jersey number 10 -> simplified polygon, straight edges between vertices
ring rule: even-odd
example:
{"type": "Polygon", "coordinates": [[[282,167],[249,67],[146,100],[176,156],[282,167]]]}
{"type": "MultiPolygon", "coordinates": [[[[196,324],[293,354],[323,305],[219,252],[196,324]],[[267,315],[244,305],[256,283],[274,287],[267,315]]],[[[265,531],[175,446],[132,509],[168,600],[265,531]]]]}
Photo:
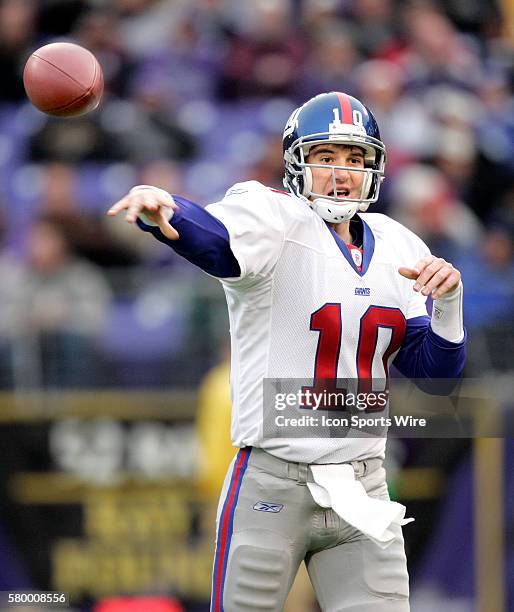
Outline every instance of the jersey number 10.
{"type": "MultiPolygon", "coordinates": [[[[371,305],[361,318],[356,358],[356,366],[359,383],[358,393],[370,393],[372,389],[372,366],[377,347],[378,333],[378,328],[386,328],[391,329],[389,344],[381,356],[386,380],[388,376],[388,363],[390,356],[401,347],[406,332],[406,321],[402,312],[397,308],[382,307],[371,305]]],[[[335,391],[339,358],[341,346],[343,326],[343,320],[340,303],[327,303],[311,315],[310,330],[319,332],[319,336],[315,360],[314,377],[314,386],[310,387],[311,391],[319,391],[322,387],[327,391],[335,391]]],[[[367,411],[373,411],[370,407],[367,411]]]]}

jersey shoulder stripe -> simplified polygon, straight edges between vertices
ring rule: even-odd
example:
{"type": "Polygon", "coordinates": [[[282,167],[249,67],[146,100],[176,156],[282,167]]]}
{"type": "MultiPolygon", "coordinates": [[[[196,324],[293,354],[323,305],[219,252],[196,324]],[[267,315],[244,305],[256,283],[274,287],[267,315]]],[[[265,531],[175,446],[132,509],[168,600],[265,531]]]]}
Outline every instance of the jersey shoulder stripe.
{"type": "Polygon", "coordinates": [[[291,197],[291,193],[287,192],[287,191],[274,188],[269,188],[272,192],[277,193],[291,197]]]}

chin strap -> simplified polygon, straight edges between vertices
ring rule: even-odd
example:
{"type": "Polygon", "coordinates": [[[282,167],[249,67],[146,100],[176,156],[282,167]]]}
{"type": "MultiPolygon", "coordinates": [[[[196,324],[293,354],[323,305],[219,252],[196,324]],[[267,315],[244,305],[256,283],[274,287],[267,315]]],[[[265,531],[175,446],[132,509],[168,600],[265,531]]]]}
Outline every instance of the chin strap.
{"type": "Polygon", "coordinates": [[[432,330],[439,336],[451,342],[458,343],[464,339],[463,314],[462,306],[463,300],[463,286],[461,281],[454,290],[438,299],[434,300],[432,312],[431,323],[432,330]]]}
{"type": "Polygon", "coordinates": [[[320,216],[326,221],[333,223],[339,223],[350,220],[357,212],[359,204],[358,202],[353,202],[345,204],[321,198],[317,198],[309,202],[310,207],[320,216]]]}

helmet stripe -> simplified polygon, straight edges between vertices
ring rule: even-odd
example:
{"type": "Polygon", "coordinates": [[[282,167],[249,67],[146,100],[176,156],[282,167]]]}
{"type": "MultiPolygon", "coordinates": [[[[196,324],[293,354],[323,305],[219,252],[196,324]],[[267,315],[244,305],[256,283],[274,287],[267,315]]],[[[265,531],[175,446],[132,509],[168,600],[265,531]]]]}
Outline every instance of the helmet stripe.
{"type": "Polygon", "coordinates": [[[353,115],[350,100],[347,94],[340,92],[336,92],[339,100],[341,110],[342,122],[348,124],[353,124],[353,115]]]}

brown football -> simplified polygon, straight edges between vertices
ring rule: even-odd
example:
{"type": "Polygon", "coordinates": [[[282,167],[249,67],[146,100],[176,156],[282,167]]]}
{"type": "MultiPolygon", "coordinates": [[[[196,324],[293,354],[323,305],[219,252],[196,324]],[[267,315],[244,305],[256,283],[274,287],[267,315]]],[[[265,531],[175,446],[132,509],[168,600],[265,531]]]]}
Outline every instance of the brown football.
{"type": "Polygon", "coordinates": [[[88,50],[78,45],[65,42],[58,42],[43,46],[31,54],[25,65],[23,76],[24,87],[31,102],[40,110],[50,115],[62,117],[73,117],[85,114],[98,106],[103,92],[104,83],[102,70],[95,56],[88,50]]]}

